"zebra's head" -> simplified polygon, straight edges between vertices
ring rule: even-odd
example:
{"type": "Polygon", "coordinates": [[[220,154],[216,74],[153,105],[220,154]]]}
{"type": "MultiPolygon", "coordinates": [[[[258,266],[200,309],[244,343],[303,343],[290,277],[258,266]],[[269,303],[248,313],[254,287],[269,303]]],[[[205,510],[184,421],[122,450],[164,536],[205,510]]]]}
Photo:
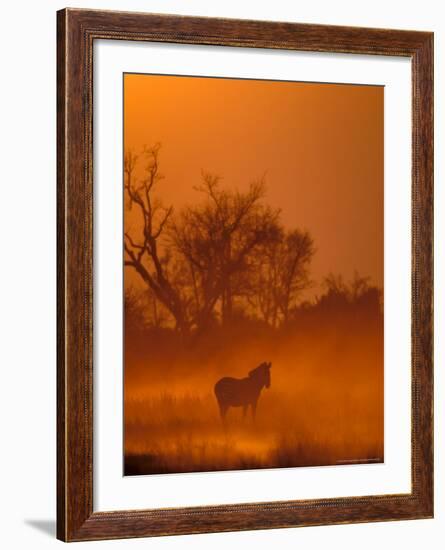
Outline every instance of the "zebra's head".
{"type": "Polygon", "coordinates": [[[270,371],[272,363],[270,362],[263,362],[256,368],[249,372],[249,377],[255,377],[260,382],[263,387],[269,388],[271,383],[270,371]]]}

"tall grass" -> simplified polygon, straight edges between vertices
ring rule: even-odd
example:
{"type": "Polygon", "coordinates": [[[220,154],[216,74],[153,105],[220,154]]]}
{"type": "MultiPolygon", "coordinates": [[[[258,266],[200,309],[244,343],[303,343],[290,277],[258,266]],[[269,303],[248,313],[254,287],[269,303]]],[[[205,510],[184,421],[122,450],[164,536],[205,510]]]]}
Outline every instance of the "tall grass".
{"type": "Polygon", "coordinates": [[[382,419],[377,408],[364,405],[367,401],[353,395],[339,403],[329,399],[329,395],[324,391],[315,398],[295,393],[270,392],[261,396],[255,423],[249,415],[243,419],[241,409],[230,409],[226,426],[220,421],[214,396],[209,393],[200,395],[173,395],[164,393],[158,396],[126,400],[125,443],[125,471],[126,475],[139,474],[307,466],[360,462],[374,462],[383,460],[382,419]]]}

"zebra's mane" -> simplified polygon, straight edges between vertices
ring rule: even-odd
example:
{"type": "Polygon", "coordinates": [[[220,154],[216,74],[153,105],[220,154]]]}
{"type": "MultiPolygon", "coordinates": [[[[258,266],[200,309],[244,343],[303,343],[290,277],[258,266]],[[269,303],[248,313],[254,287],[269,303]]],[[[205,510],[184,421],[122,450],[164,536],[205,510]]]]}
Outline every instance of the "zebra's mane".
{"type": "Polygon", "coordinates": [[[268,363],[264,362],[257,367],[248,372],[248,376],[251,377],[258,373],[262,370],[264,370],[268,363]]]}

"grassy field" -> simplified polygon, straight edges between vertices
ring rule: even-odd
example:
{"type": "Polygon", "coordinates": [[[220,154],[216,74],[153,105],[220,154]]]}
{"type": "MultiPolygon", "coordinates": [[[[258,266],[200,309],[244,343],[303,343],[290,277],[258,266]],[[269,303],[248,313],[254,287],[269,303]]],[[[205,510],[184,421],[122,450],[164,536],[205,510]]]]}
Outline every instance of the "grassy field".
{"type": "Polygon", "coordinates": [[[249,415],[244,419],[240,408],[230,408],[226,425],[221,424],[215,399],[212,393],[175,395],[167,394],[141,397],[126,401],[125,444],[125,475],[160,473],[329,465],[359,462],[381,462],[383,458],[382,423],[382,408],[369,406],[370,400],[364,398],[363,392],[373,392],[375,388],[357,388],[343,394],[341,399],[331,394],[328,387],[323,387],[310,397],[308,392],[262,390],[255,423],[249,415]]]}
{"type": "Polygon", "coordinates": [[[368,318],[353,312],[348,316],[333,315],[321,324],[319,317],[275,331],[241,325],[222,329],[194,345],[182,346],[172,341],[168,332],[153,336],[149,332],[143,340],[145,347],[138,355],[127,353],[124,392],[124,417],[125,475],[132,475],[346,464],[384,461],[384,435],[383,324],[380,317],[368,318]],[[263,361],[272,361],[270,388],[262,390],[258,403],[256,422],[249,415],[243,419],[242,408],[229,408],[225,427],[221,422],[213,387],[222,376],[241,378],[263,361]]]}

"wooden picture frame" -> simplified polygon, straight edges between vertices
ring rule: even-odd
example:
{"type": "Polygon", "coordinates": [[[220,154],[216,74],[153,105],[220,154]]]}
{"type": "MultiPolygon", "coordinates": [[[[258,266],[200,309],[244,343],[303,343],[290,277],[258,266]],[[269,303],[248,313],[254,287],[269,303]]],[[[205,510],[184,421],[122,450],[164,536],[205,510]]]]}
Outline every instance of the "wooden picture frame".
{"type": "Polygon", "coordinates": [[[57,127],[58,219],[58,299],[57,450],[57,538],[66,541],[73,541],[259,529],[330,524],[428,518],[433,517],[433,311],[433,34],[428,32],[359,28],[102,11],[66,9],[57,13],[57,127]],[[92,128],[93,114],[93,42],[98,39],[230,46],[407,57],[412,60],[412,428],[411,493],[403,494],[192,507],[104,512],[93,512],[93,241],[93,192],[92,128]]]}

